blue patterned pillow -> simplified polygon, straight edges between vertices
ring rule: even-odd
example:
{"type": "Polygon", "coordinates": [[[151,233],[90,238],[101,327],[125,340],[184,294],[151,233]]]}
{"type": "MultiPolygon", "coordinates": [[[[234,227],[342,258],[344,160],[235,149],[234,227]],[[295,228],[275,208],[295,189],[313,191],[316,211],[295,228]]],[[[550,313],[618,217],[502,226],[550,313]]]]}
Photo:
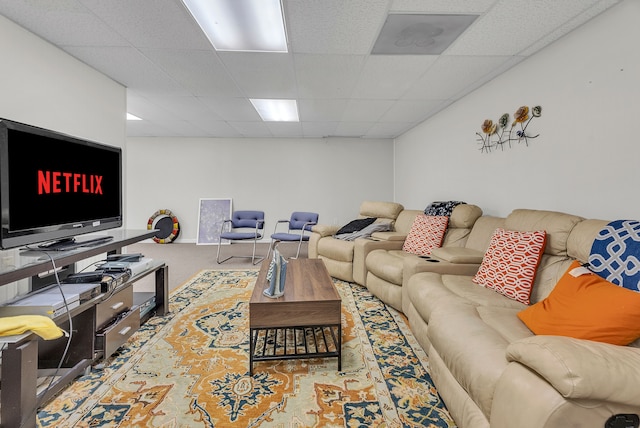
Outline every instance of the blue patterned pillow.
{"type": "Polygon", "coordinates": [[[599,232],[592,246],[588,262],[591,270],[610,282],[634,291],[640,291],[640,222],[631,220],[617,220],[610,223],[599,232]]]}

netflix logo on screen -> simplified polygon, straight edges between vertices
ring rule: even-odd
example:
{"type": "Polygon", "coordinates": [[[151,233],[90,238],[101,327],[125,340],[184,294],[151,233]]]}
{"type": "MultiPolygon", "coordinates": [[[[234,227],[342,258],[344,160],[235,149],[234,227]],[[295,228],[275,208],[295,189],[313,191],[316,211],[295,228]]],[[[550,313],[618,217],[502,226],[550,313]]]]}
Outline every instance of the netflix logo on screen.
{"type": "Polygon", "coordinates": [[[66,172],[37,170],[37,189],[39,195],[45,194],[68,193],[78,193],[103,195],[102,184],[103,176],[83,173],[66,172]]]}

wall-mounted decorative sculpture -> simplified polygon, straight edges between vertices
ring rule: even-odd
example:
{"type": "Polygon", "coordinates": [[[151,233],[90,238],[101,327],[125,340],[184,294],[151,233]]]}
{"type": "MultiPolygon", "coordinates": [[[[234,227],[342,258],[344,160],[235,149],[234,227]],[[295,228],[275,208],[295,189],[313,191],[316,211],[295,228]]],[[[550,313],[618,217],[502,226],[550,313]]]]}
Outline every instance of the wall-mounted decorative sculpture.
{"type": "Polygon", "coordinates": [[[528,146],[528,139],[538,138],[539,134],[533,135],[527,135],[526,130],[532,119],[541,116],[541,106],[536,106],[530,109],[528,106],[521,106],[514,114],[514,119],[508,129],[509,119],[509,114],[505,112],[495,124],[492,119],[486,119],[481,126],[482,133],[478,132],[476,134],[481,145],[480,151],[489,153],[493,149],[501,148],[503,151],[506,144],[510,149],[512,142],[524,143],[528,146]]]}

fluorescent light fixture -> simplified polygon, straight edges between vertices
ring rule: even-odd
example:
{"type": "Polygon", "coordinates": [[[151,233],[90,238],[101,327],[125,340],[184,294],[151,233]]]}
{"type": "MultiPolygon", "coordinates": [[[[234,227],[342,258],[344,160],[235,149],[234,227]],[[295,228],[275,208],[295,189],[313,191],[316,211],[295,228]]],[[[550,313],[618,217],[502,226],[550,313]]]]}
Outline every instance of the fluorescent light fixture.
{"type": "Polygon", "coordinates": [[[245,51],[288,52],[284,19],[280,0],[183,0],[183,2],[217,51],[245,51]]]}
{"type": "Polygon", "coordinates": [[[126,116],[126,120],[131,121],[142,120],[142,119],[130,113],[127,113],[126,116]]]}
{"type": "Polygon", "coordinates": [[[263,121],[299,122],[299,119],[296,100],[276,99],[249,99],[261,117],[263,121]]]}

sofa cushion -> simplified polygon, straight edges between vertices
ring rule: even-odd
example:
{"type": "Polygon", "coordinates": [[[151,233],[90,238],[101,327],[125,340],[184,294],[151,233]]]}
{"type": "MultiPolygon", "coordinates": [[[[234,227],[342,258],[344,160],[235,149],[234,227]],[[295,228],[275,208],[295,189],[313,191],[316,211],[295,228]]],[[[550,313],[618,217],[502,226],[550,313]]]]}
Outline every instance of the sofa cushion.
{"type": "Polygon", "coordinates": [[[403,278],[403,270],[404,260],[407,256],[416,257],[415,256],[400,250],[387,250],[379,249],[370,252],[367,256],[366,261],[367,270],[376,276],[389,282],[395,284],[402,284],[403,278]]]}
{"type": "Polygon", "coordinates": [[[490,288],[507,297],[529,305],[531,292],[537,269],[546,241],[546,233],[543,231],[523,232],[498,228],[494,233],[489,246],[478,271],[472,280],[477,284],[490,288]]]}
{"type": "Polygon", "coordinates": [[[350,233],[362,230],[364,228],[375,222],[377,218],[373,217],[369,217],[367,218],[355,219],[340,228],[335,234],[338,235],[350,233]]]}
{"type": "Polygon", "coordinates": [[[610,282],[634,291],[640,291],[640,261],[637,257],[640,253],[640,222],[631,220],[617,220],[610,223],[599,232],[592,245],[588,262],[592,271],[610,282]]]}
{"type": "Polygon", "coordinates": [[[608,343],[616,345],[627,345],[640,337],[640,293],[629,290],[611,283],[582,267],[579,261],[574,261],[547,298],[518,313],[518,317],[537,335],[557,335],[608,343]]]}
{"type": "Polygon", "coordinates": [[[418,255],[429,255],[432,249],[441,246],[447,227],[449,218],[445,216],[429,216],[421,214],[416,217],[404,243],[402,249],[407,252],[418,255]]]}
{"type": "Polygon", "coordinates": [[[439,307],[453,304],[490,306],[497,307],[514,308],[520,310],[525,309],[526,305],[503,296],[490,289],[478,286],[472,282],[473,276],[440,274],[432,272],[421,272],[411,276],[407,283],[407,293],[416,310],[428,324],[433,311],[439,307]]]}
{"type": "Polygon", "coordinates": [[[354,241],[347,241],[336,239],[332,237],[324,237],[318,241],[317,248],[318,254],[324,258],[326,258],[342,262],[352,262],[354,254],[354,241]]]}
{"type": "Polygon", "coordinates": [[[564,213],[551,211],[524,209],[515,209],[505,219],[505,229],[522,231],[545,230],[547,235],[547,244],[545,248],[545,253],[550,255],[567,256],[567,240],[574,227],[579,223],[585,219],[581,217],[564,213]]]}

